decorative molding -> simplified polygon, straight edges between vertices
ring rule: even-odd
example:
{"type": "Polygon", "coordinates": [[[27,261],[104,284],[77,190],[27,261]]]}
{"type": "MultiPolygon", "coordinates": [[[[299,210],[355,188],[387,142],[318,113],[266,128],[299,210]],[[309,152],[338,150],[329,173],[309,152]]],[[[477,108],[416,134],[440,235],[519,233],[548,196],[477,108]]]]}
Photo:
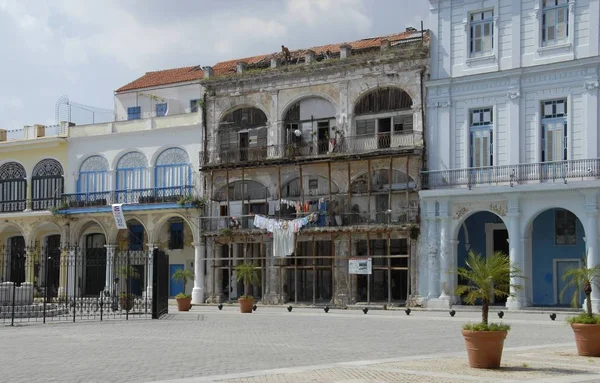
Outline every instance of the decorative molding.
{"type": "Polygon", "coordinates": [[[500,216],[506,216],[506,206],[502,206],[506,204],[504,204],[490,203],[489,208],[490,210],[500,216]]]}
{"type": "Polygon", "coordinates": [[[520,96],[520,91],[518,90],[509,90],[507,93],[507,97],[512,100],[518,99],[520,96]]]}
{"type": "Polygon", "coordinates": [[[584,84],[584,89],[588,91],[591,91],[596,90],[600,88],[600,82],[596,80],[597,81],[586,81],[584,84]]]}
{"type": "Polygon", "coordinates": [[[453,220],[454,218],[456,220],[461,218],[470,211],[469,210],[466,206],[460,206],[456,211],[454,215],[453,216],[453,220]]]}

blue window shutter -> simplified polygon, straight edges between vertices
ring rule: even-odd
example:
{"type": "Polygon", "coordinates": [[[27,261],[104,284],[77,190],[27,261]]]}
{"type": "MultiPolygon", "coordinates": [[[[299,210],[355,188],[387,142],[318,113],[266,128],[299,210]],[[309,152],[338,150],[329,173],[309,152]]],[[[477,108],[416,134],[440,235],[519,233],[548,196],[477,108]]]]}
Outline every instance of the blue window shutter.
{"type": "Polygon", "coordinates": [[[156,107],[156,116],[158,117],[165,116],[167,112],[167,103],[158,103],[160,104],[156,104],[155,109],[156,107]]]}
{"type": "Polygon", "coordinates": [[[128,107],[127,112],[128,116],[128,120],[133,120],[142,118],[141,117],[141,107],[137,106],[135,107],[128,107]]]}
{"type": "Polygon", "coordinates": [[[130,233],[129,234],[129,250],[142,250],[143,246],[144,234],[144,229],[142,225],[130,225],[129,228],[130,233]]]}

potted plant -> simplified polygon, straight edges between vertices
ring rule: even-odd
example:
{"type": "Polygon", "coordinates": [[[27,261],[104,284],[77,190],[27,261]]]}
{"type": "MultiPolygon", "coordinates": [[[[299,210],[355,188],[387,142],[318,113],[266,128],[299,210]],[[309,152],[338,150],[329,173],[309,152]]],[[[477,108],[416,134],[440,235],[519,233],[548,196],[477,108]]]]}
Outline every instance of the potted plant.
{"type": "MultiPolygon", "coordinates": [[[[135,267],[131,266],[124,266],[118,270],[118,274],[121,278],[125,280],[128,285],[132,279],[136,280],[140,279],[140,275],[138,271],[135,267]]],[[[119,296],[120,298],[120,305],[122,310],[129,311],[133,308],[134,304],[134,295],[130,292],[121,292],[119,296]]]]}
{"type": "Polygon", "coordinates": [[[578,315],[567,319],[571,326],[574,332],[578,354],[581,356],[587,356],[600,357],[600,315],[593,315],[591,298],[592,286],[595,288],[600,288],[600,265],[589,268],[584,264],[582,267],[570,269],[563,276],[563,280],[567,282],[560,295],[562,299],[567,289],[571,287],[576,287],[570,304],[577,308],[582,287],[586,297],[586,311],[578,315]]]}
{"type": "Polygon", "coordinates": [[[186,286],[188,281],[193,281],[195,278],[194,272],[190,269],[179,269],[173,274],[172,279],[175,281],[182,281],[183,285],[183,292],[176,295],[175,298],[177,302],[178,311],[189,311],[191,307],[191,302],[192,298],[191,295],[185,293],[186,286]]]}
{"type": "Polygon", "coordinates": [[[252,284],[256,284],[260,282],[258,271],[253,263],[243,263],[235,267],[237,281],[242,281],[244,285],[244,295],[239,298],[238,300],[240,307],[240,311],[243,313],[252,313],[252,307],[254,303],[254,298],[250,294],[250,287],[252,284]]]}
{"type": "Polygon", "coordinates": [[[510,284],[510,278],[517,276],[518,270],[512,266],[508,257],[501,252],[496,252],[490,257],[486,259],[470,250],[466,262],[467,268],[458,268],[457,273],[463,280],[468,281],[469,285],[462,285],[457,288],[457,294],[461,295],[465,294],[464,301],[469,304],[481,303],[482,323],[468,323],[463,326],[462,333],[465,340],[470,366],[474,368],[499,368],[502,355],[504,341],[510,328],[508,324],[488,323],[490,298],[494,296],[499,297],[505,297],[510,295],[509,291],[510,287],[517,289],[519,285],[510,284]]]}

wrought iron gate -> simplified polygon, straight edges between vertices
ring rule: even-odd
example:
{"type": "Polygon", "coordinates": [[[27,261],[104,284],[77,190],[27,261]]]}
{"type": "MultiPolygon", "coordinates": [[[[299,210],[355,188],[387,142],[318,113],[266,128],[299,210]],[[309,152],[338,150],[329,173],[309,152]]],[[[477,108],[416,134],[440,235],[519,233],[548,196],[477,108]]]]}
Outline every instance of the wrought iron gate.
{"type": "Polygon", "coordinates": [[[169,283],[169,255],[163,251],[155,248],[153,256],[152,303],[152,319],[158,319],[163,315],[168,314],[169,283]]]}

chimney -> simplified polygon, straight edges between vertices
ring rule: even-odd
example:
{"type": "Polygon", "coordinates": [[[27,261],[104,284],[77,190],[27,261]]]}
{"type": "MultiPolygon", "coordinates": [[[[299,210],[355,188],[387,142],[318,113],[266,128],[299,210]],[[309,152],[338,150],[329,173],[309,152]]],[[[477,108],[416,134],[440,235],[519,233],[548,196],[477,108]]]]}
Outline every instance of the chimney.
{"type": "Polygon", "coordinates": [[[45,137],[45,126],[40,124],[35,124],[34,127],[34,137],[37,138],[45,137]]]}
{"type": "Polygon", "coordinates": [[[344,44],[340,46],[340,59],[344,59],[348,58],[351,54],[351,46],[347,44],[344,44]]]}
{"type": "Polygon", "coordinates": [[[311,50],[307,50],[305,54],[305,62],[306,64],[310,64],[314,62],[315,60],[315,52],[311,50]]]}
{"type": "Polygon", "coordinates": [[[381,43],[380,47],[382,51],[387,50],[391,47],[390,41],[386,39],[382,40],[381,39],[381,43]]]}
{"type": "Polygon", "coordinates": [[[237,73],[240,74],[241,74],[246,70],[247,64],[246,62],[238,62],[237,65],[237,73]]]}
{"type": "Polygon", "coordinates": [[[280,62],[278,58],[274,57],[275,58],[271,58],[271,63],[270,67],[272,68],[276,68],[280,66],[280,62]]]}
{"type": "Polygon", "coordinates": [[[202,68],[204,73],[204,79],[208,79],[213,77],[214,76],[214,72],[212,67],[210,66],[206,66],[202,68]]]}
{"type": "Polygon", "coordinates": [[[7,141],[7,130],[3,129],[0,129],[0,142],[3,142],[7,141]]]}

